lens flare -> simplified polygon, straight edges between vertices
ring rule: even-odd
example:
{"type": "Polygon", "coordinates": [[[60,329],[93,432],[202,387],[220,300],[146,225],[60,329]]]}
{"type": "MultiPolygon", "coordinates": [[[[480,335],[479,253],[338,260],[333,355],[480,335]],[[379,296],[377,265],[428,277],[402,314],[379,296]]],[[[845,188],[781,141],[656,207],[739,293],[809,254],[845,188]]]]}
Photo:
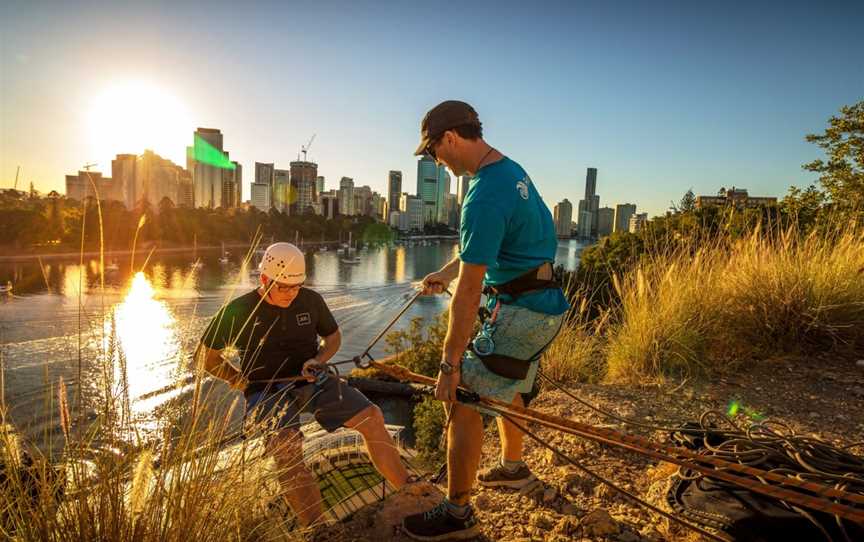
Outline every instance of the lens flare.
{"type": "MultiPolygon", "coordinates": [[[[132,411],[136,414],[148,413],[154,405],[151,401],[161,402],[164,398],[155,397],[150,400],[136,400],[148,393],[171,384],[180,354],[180,344],[176,329],[176,320],[165,303],[156,299],[156,291],[142,272],[138,272],[134,277],[130,288],[124,300],[115,309],[116,333],[126,361],[129,397],[132,402],[132,411]]],[[[120,382],[121,367],[116,363],[115,381],[120,382]]]]}

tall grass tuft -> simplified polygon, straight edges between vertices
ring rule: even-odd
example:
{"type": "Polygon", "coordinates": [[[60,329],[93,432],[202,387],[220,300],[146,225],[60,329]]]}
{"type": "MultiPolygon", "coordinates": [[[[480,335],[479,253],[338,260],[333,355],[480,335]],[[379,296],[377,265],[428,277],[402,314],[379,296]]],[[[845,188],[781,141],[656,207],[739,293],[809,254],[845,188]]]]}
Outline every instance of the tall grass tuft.
{"type": "Polygon", "coordinates": [[[718,238],[697,246],[687,245],[651,253],[618,282],[620,300],[605,340],[606,378],[612,381],[642,382],[674,374],[690,374],[720,371],[779,355],[849,354],[864,348],[864,236],[860,228],[846,226],[804,236],[793,227],[779,234],[769,234],[756,228],[750,234],[738,239],[718,238]]]}
{"type": "MultiPolygon", "coordinates": [[[[239,398],[192,367],[195,393],[191,404],[174,405],[156,419],[156,427],[144,438],[139,432],[139,422],[131,411],[126,358],[109,308],[102,307],[101,327],[87,330],[79,293],[78,366],[74,405],[70,405],[66,382],[60,378],[54,395],[45,364],[46,411],[50,420],[59,411],[59,426],[63,435],[62,450],[40,450],[6,423],[6,406],[0,393],[0,539],[25,542],[52,540],[77,541],[212,541],[270,539],[297,540],[303,534],[291,526],[291,517],[268,518],[267,502],[278,494],[281,472],[263,452],[261,439],[242,440],[234,413],[239,407],[239,398]],[[102,333],[99,351],[86,361],[83,344],[94,331],[102,333]],[[96,368],[97,382],[81,382],[83,362],[96,368]],[[91,412],[84,413],[82,394],[90,389],[91,412]]],[[[246,437],[266,436],[273,428],[262,424],[245,428],[246,437]]],[[[177,386],[188,386],[189,371],[180,371],[177,386]]],[[[0,356],[0,372],[6,368],[0,356]]],[[[46,430],[45,442],[52,442],[46,430]]]]}

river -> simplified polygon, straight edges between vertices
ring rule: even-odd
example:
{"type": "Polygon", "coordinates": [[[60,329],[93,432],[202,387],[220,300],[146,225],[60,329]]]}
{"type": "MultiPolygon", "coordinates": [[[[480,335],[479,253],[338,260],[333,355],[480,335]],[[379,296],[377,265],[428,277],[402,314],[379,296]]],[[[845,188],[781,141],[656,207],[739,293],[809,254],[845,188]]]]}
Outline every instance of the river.
{"type": "MultiPolygon", "coordinates": [[[[156,427],[167,406],[189,402],[191,368],[188,359],[210,317],[227,301],[254,288],[257,279],[251,275],[247,255],[236,248],[225,263],[219,262],[219,250],[194,254],[137,255],[133,274],[129,255],[116,260],[106,259],[105,284],[102,288],[98,259],[88,258],[83,262],[50,260],[0,263],[0,285],[12,282],[14,295],[2,297],[0,305],[0,347],[3,364],[2,399],[7,406],[7,420],[30,440],[47,449],[60,446],[57,388],[62,377],[74,418],[79,368],[81,373],[83,410],[89,419],[95,418],[106,390],[129,397],[128,414],[143,432],[156,427]],[[128,390],[117,388],[128,380],[128,390]]],[[[346,264],[335,251],[307,254],[307,285],[323,295],[343,330],[343,344],[335,359],[344,359],[360,353],[414,292],[412,284],[456,255],[459,247],[453,240],[423,245],[372,247],[359,251],[360,263],[346,264]]],[[[405,327],[413,317],[433,318],[446,308],[446,297],[420,297],[395,328],[405,327]]],[[[577,241],[560,241],[556,263],[574,270],[582,247],[577,241]]],[[[405,423],[404,409],[386,408],[388,423],[405,423]]],[[[371,353],[376,356],[385,355],[385,341],[380,341],[371,353]]]]}

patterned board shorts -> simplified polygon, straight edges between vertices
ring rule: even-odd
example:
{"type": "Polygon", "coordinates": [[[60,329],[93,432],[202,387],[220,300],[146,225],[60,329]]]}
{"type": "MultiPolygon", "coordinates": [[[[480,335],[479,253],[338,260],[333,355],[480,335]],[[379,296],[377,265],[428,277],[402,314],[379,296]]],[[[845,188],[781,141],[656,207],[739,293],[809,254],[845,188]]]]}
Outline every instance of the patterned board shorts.
{"type": "MultiPolygon", "coordinates": [[[[461,384],[482,396],[510,403],[520,393],[528,393],[532,390],[539,366],[541,354],[559,333],[563,323],[564,315],[552,315],[540,313],[520,306],[501,304],[497,315],[495,332],[492,336],[495,344],[494,352],[520,359],[532,359],[526,378],[519,380],[510,379],[491,372],[473,351],[467,350],[463,356],[461,368],[461,384]]],[[[483,413],[498,417],[498,414],[478,406],[470,405],[483,413]]]]}

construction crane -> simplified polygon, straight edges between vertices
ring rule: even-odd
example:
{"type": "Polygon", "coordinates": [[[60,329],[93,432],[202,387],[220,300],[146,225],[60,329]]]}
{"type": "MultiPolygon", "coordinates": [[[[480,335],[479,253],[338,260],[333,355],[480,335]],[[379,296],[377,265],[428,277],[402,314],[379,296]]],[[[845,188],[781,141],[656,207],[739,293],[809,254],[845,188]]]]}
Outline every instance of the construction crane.
{"type": "Polygon", "coordinates": [[[16,175],[14,183],[14,190],[17,191],[17,187],[19,176],[20,168],[20,164],[16,169],[16,175]]]}
{"type": "Polygon", "coordinates": [[[307,152],[311,146],[317,134],[313,134],[309,141],[306,145],[301,146],[301,151],[303,155],[303,161],[307,161],[307,152]]]}
{"type": "Polygon", "coordinates": [[[99,165],[96,163],[89,163],[91,164],[86,164],[81,168],[83,169],[88,172],[89,172],[90,168],[99,165]]]}

